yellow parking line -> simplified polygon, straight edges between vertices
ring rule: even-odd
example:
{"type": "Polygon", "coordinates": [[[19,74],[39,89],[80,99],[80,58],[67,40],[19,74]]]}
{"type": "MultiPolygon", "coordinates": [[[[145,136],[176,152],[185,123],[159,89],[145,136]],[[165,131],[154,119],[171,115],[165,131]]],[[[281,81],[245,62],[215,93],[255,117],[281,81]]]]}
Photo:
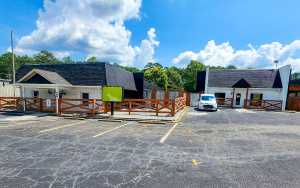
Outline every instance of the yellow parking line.
{"type": "Polygon", "coordinates": [[[109,130],[101,133],[97,135],[96,135],[92,137],[97,137],[112,131],[127,125],[132,123],[134,122],[131,122],[127,123],[123,125],[117,127],[109,130]]]}
{"type": "Polygon", "coordinates": [[[75,122],[77,123],[73,123],[61,126],[49,129],[47,129],[39,132],[41,133],[50,131],[63,128],[72,126],[85,123],[87,122],[75,122]]]}
{"type": "Polygon", "coordinates": [[[178,124],[177,122],[166,134],[160,141],[160,143],[163,143],[166,139],[168,137],[178,124]]]}

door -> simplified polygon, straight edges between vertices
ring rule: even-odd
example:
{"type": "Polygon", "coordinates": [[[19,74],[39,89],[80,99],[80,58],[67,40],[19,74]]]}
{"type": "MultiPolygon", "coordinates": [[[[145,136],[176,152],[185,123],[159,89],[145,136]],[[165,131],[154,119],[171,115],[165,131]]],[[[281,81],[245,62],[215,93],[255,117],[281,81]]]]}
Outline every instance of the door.
{"type": "Polygon", "coordinates": [[[242,107],[241,94],[242,93],[236,93],[235,102],[234,108],[235,107],[242,107]]]}

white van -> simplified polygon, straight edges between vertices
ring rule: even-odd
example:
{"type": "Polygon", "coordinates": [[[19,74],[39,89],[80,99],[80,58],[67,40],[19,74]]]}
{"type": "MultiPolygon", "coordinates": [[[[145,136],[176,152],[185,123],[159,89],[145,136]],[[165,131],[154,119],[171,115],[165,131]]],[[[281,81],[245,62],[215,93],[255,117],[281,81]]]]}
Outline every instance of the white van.
{"type": "Polygon", "coordinates": [[[199,110],[210,110],[217,111],[217,102],[215,96],[211,94],[202,94],[199,100],[198,99],[199,103],[198,101],[198,106],[197,106],[199,110]]]}

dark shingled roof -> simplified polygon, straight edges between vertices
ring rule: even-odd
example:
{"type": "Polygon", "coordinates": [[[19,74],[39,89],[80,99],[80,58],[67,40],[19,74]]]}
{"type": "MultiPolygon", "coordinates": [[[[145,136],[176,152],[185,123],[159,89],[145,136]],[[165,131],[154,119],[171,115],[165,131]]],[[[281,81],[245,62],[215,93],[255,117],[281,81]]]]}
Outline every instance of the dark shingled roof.
{"type": "Polygon", "coordinates": [[[251,85],[243,78],[241,79],[236,83],[231,87],[241,88],[244,88],[251,87],[251,85]]]}
{"type": "Polygon", "coordinates": [[[208,88],[209,87],[226,87],[230,88],[232,87],[243,78],[252,88],[282,88],[282,84],[280,76],[278,69],[251,69],[249,70],[209,70],[208,88]]]}
{"type": "Polygon", "coordinates": [[[33,69],[37,69],[50,72],[55,72],[63,78],[68,82],[73,85],[80,86],[123,86],[124,89],[136,91],[135,81],[134,80],[133,73],[107,63],[102,62],[100,63],[75,63],[71,64],[67,63],[65,64],[45,64],[23,65],[21,66],[16,75],[16,80],[19,80],[29,72],[33,69]]]}
{"type": "Polygon", "coordinates": [[[300,86],[300,79],[292,79],[294,80],[290,80],[290,85],[296,86],[300,86]]]}

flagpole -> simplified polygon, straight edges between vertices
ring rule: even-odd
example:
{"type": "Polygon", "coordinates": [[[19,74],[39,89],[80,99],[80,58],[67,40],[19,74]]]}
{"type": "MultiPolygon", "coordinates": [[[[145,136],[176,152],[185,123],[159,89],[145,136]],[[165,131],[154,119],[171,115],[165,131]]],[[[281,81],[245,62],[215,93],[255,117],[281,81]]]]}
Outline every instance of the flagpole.
{"type": "Polygon", "coordinates": [[[13,81],[14,93],[13,91],[14,97],[16,97],[15,94],[16,87],[15,84],[15,69],[14,58],[14,54],[13,39],[13,30],[11,30],[11,38],[12,52],[12,59],[13,73],[13,81]]]}

